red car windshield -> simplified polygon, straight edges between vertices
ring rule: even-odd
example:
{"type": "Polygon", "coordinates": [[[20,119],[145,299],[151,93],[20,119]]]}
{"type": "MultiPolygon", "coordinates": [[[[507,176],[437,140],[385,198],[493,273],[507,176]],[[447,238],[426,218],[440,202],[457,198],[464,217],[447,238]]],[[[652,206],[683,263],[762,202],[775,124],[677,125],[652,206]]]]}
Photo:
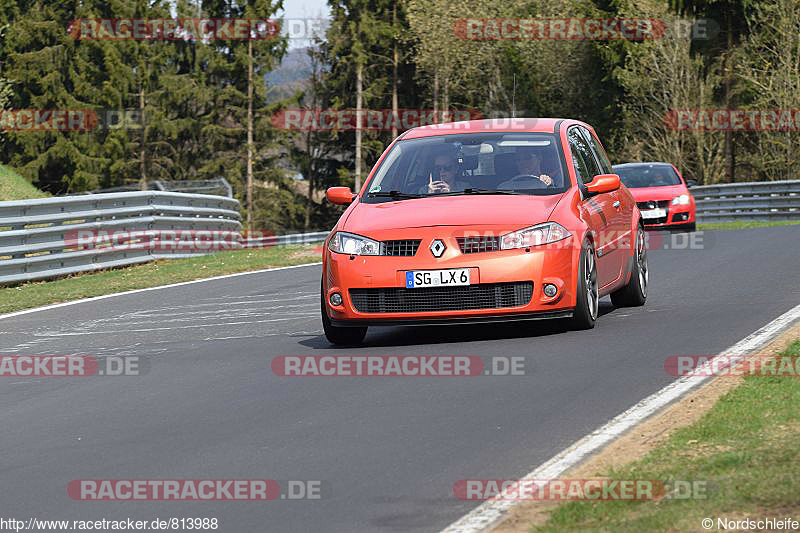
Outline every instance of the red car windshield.
{"type": "Polygon", "coordinates": [[[570,185],[560,154],[560,146],[555,135],[540,133],[492,133],[481,134],[447,135],[402,141],[398,142],[386,157],[368,186],[367,198],[403,198],[443,195],[478,194],[527,194],[546,195],[563,193],[570,185]]]}
{"type": "Polygon", "coordinates": [[[671,165],[661,164],[643,164],[641,165],[630,165],[614,167],[614,171],[619,175],[622,182],[629,188],[638,188],[679,185],[682,183],[679,177],[671,165]]]}

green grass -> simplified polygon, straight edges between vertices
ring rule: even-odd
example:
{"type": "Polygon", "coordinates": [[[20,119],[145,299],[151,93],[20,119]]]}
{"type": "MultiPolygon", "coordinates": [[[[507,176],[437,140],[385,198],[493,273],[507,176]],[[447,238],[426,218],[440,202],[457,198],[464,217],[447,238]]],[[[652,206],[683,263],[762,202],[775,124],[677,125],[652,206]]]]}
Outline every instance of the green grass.
{"type": "Polygon", "coordinates": [[[215,276],[275,267],[296,265],[320,261],[320,255],[312,251],[320,245],[304,245],[280,246],[263,249],[228,251],[200,257],[157,261],[129,267],[82,274],[51,281],[32,282],[12,287],[0,288],[0,314],[51,304],[120,292],[206,278],[215,276]]]}
{"type": "MultiPolygon", "coordinates": [[[[718,517],[730,519],[800,517],[800,498],[800,379],[793,377],[746,377],[743,384],[728,392],[697,422],[677,432],[664,444],[650,452],[641,460],[606,474],[611,479],[709,480],[708,499],[695,499],[636,502],[628,501],[579,501],[562,504],[554,510],[546,524],[530,529],[537,532],[586,531],[701,531],[702,518],[713,518],[715,532],[718,517]]],[[[800,356],[800,340],[790,346],[785,355],[800,356]]]]}
{"type": "Polygon", "coordinates": [[[711,230],[737,230],[755,228],[794,225],[800,224],[800,221],[736,221],[734,222],[703,223],[697,224],[697,229],[706,231],[711,230]]]}
{"type": "Polygon", "coordinates": [[[25,179],[6,166],[0,164],[0,201],[8,201],[48,197],[46,193],[40,191],[25,179]]]}

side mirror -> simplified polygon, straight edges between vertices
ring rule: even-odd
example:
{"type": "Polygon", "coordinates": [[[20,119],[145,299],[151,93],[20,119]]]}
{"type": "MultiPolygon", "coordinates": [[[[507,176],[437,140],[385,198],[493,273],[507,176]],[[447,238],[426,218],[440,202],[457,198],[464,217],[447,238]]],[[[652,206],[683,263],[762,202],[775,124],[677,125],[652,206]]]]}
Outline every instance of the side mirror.
{"type": "Polygon", "coordinates": [[[689,187],[689,188],[697,186],[697,181],[692,179],[688,179],[690,180],[687,180],[687,187],[689,187]]]}
{"type": "Polygon", "coordinates": [[[610,192],[618,190],[621,185],[620,177],[616,174],[601,174],[594,177],[594,179],[590,183],[586,185],[587,190],[591,195],[610,192]]]}
{"type": "Polygon", "coordinates": [[[349,187],[332,187],[327,189],[326,194],[327,200],[335,204],[343,205],[350,204],[353,200],[355,196],[352,192],[349,187]]]}

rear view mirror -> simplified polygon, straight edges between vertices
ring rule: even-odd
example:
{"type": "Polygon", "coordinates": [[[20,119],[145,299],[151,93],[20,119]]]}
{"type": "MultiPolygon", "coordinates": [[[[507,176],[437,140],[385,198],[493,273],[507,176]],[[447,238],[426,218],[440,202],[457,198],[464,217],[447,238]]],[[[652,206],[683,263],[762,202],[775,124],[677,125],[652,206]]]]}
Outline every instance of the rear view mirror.
{"type": "Polygon", "coordinates": [[[687,181],[687,187],[689,187],[689,188],[697,186],[697,181],[695,180],[690,179],[688,180],[687,181]]]}
{"type": "Polygon", "coordinates": [[[601,174],[594,177],[594,179],[590,183],[586,185],[587,191],[591,194],[597,194],[611,192],[618,190],[621,185],[620,177],[616,174],[601,174]]]}
{"type": "Polygon", "coordinates": [[[326,190],[326,199],[332,203],[342,205],[350,204],[353,200],[355,195],[352,192],[349,187],[332,187],[326,190]]]}

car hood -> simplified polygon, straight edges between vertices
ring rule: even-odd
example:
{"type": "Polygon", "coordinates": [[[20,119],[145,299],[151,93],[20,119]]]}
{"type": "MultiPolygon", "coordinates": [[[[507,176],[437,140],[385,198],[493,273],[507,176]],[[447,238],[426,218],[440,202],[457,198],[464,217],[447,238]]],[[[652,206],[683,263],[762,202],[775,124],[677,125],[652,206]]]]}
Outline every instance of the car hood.
{"type": "Polygon", "coordinates": [[[656,201],[670,200],[682,194],[688,194],[688,191],[684,185],[674,185],[672,186],[663,186],[639,188],[630,188],[628,189],[636,201],[639,202],[651,200],[656,201]]]}
{"type": "Polygon", "coordinates": [[[486,225],[523,227],[546,221],[564,194],[544,196],[522,195],[478,195],[423,198],[377,203],[360,203],[355,206],[341,229],[357,233],[394,229],[437,226],[477,226],[486,225]]]}

